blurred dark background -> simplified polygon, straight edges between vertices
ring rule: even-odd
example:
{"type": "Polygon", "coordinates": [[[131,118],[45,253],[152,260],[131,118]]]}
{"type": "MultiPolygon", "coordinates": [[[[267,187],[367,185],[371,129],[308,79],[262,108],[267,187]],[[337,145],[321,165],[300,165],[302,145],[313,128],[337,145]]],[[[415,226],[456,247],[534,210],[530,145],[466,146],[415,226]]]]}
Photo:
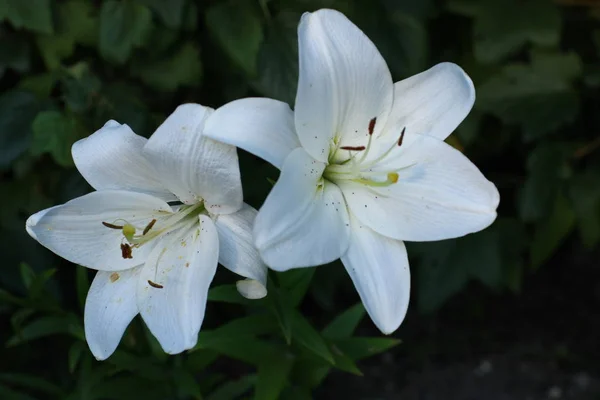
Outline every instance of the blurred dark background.
{"type": "MultiPolygon", "coordinates": [[[[49,0],[0,0],[0,342],[0,399],[235,399],[330,399],[477,400],[600,399],[600,134],[600,2],[591,0],[49,0]],[[294,104],[297,76],[296,29],[301,13],[326,7],[341,10],[374,41],[397,81],[447,60],[460,64],[476,83],[477,99],[472,113],[447,141],[467,155],[501,191],[499,219],[486,231],[455,240],[408,244],[412,275],[412,299],[407,318],[392,338],[382,338],[357,304],[359,298],[340,263],[273,276],[268,300],[247,304],[230,289],[235,277],[219,270],[197,349],[187,355],[165,356],[139,320],[132,324],[115,355],[100,364],[89,353],[82,334],[82,307],[92,273],[59,259],[27,236],[23,224],[28,215],[92,190],[75,170],[70,153],[71,143],[96,131],[110,118],[130,125],[136,133],[148,136],[180,103],[195,102],[214,107],[244,96],[268,96],[294,104]]],[[[259,208],[279,172],[258,158],[239,151],[246,201],[259,208]]]]}

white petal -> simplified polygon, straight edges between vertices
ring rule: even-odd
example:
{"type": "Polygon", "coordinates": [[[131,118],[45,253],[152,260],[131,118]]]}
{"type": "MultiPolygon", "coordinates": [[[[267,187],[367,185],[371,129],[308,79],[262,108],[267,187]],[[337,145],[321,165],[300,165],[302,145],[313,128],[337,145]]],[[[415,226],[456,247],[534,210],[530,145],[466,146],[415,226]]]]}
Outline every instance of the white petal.
{"type": "Polygon", "coordinates": [[[292,268],[314,266],[330,262],[340,257],[347,250],[349,237],[349,224],[347,212],[341,192],[337,186],[322,180],[321,176],[325,166],[308,155],[304,149],[300,148],[293,151],[285,162],[279,179],[270,193],[257,216],[254,229],[255,242],[265,263],[273,269],[282,271],[292,268]]]}
{"type": "Polygon", "coordinates": [[[149,329],[159,342],[166,353],[177,354],[195,346],[204,315],[206,305],[208,289],[216,271],[219,247],[217,230],[208,216],[200,215],[200,224],[177,232],[164,238],[149,257],[138,281],[137,295],[139,311],[149,329]],[[160,288],[152,287],[148,281],[164,286],[160,288]]]}
{"type": "Polygon", "coordinates": [[[251,279],[245,279],[236,282],[236,287],[239,293],[244,297],[252,300],[264,298],[267,294],[267,289],[265,284],[259,281],[251,279]]]}
{"type": "Polygon", "coordinates": [[[125,124],[120,124],[115,121],[111,120],[100,129],[88,137],[80,140],[72,145],[72,154],[76,167],[89,184],[97,190],[110,189],[117,189],[135,191],[153,195],[167,201],[176,200],[176,197],[163,186],[149,161],[143,156],[142,149],[147,141],[144,137],[137,135],[125,124]]]}
{"type": "Polygon", "coordinates": [[[236,147],[217,142],[203,135],[204,122],[213,109],[196,104],[185,104],[178,107],[164,122],[151,137],[144,148],[144,153],[155,167],[164,185],[186,204],[193,204],[204,198],[208,210],[213,214],[230,213],[238,210],[242,204],[242,189],[236,147]]]}
{"type": "Polygon", "coordinates": [[[341,259],[355,286],[368,313],[375,324],[384,334],[390,334],[396,330],[404,319],[408,307],[410,296],[410,273],[407,253],[403,242],[381,236],[352,217],[352,230],[350,244],[348,250],[341,259]]]}
{"type": "Polygon", "coordinates": [[[241,294],[254,299],[266,296],[267,268],[263,262],[253,242],[252,230],[257,211],[247,204],[243,204],[242,208],[235,213],[217,216],[215,223],[219,236],[219,263],[228,269],[237,274],[250,279],[237,284],[241,294]]]}
{"type": "MultiPolygon", "coordinates": [[[[395,168],[403,165],[408,167],[400,170],[398,182],[387,187],[371,187],[348,181],[340,183],[349,207],[361,222],[381,234],[395,239],[411,241],[433,241],[458,237],[484,229],[495,220],[499,197],[496,187],[460,152],[438,139],[419,135],[419,139],[402,153],[393,162],[395,168]]],[[[387,165],[377,166],[385,171],[387,165]]]]}
{"type": "Polygon", "coordinates": [[[116,272],[98,271],[90,288],[86,299],[84,317],[85,337],[92,354],[99,360],[103,360],[109,357],[116,349],[128,325],[138,313],[138,309],[136,301],[136,290],[139,273],[142,267],[116,272]]]}
{"type": "Polygon", "coordinates": [[[70,201],[65,204],[41,211],[29,217],[26,223],[27,232],[45,247],[69,261],[94,269],[106,271],[118,271],[132,268],[144,262],[151,249],[151,243],[132,250],[133,259],[123,259],[121,245],[125,241],[121,230],[106,227],[102,223],[122,224],[124,220],[142,230],[152,220],[172,212],[167,203],[155,197],[140,193],[112,190],[105,190],[90,193],[70,201]]]}
{"type": "Polygon", "coordinates": [[[426,134],[443,140],[453,132],[469,113],[475,101],[475,91],[473,83],[467,74],[456,64],[444,62],[436,65],[428,70],[396,83],[394,87],[394,104],[388,120],[386,132],[394,132],[399,133],[405,126],[408,134],[426,134]]]}
{"type": "Polygon", "coordinates": [[[326,10],[303,14],[298,30],[299,50],[299,78],[295,109],[295,124],[300,141],[309,154],[318,160],[325,162],[328,158],[333,136],[340,138],[342,146],[351,146],[366,143],[370,119],[377,118],[375,129],[376,134],[384,127],[393,102],[393,83],[388,67],[376,47],[363,32],[338,11],[326,10]]]}
{"type": "Polygon", "coordinates": [[[285,159],[292,150],[301,145],[295,132],[293,112],[287,103],[265,98],[246,98],[231,102],[219,108],[208,117],[204,130],[205,135],[215,140],[239,147],[265,160],[280,169],[285,159]]]}

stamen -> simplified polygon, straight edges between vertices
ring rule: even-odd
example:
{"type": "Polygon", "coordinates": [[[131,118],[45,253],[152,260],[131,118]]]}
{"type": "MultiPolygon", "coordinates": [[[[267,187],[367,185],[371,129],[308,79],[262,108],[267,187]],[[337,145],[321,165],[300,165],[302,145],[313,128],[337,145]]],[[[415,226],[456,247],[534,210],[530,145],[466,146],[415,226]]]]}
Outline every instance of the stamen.
{"type": "Polygon", "coordinates": [[[395,172],[391,172],[387,174],[387,180],[392,183],[397,183],[397,182],[399,178],[399,174],[395,172]]]}
{"type": "Polygon", "coordinates": [[[150,280],[147,281],[149,285],[155,288],[160,289],[164,288],[164,286],[156,283],[150,280]]]}
{"type": "Polygon", "coordinates": [[[116,225],[106,222],[103,221],[102,224],[106,227],[112,229],[120,230],[123,229],[123,226],[116,225]]]}
{"type": "Polygon", "coordinates": [[[398,146],[400,147],[402,145],[404,136],[406,129],[406,128],[405,126],[401,132],[401,134],[398,141],[398,146]]]}
{"type": "Polygon", "coordinates": [[[372,135],[374,131],[375,126],[377,118],[378,117],[375,117],[371,119],[368,126],[368,131],[369,135],[372,135]]]}
{"type": "Polygon", "coordinates": [[[364,146],[343,146],[339,148],[343,150],[356,151],[361,151],[365,150],[366,147],[364,146]]]}
{"type": "Polygon", "coordinates": [[[142,235],[146,235],[152,228],[157,221],[158,220],[154,219],[144,228],[142,235]]]}
{"type": "Polygon", "coordinates": [[[124,259],[132,259],[132,249],[130,245],[128,244],[123,243],[119,246],[121,247],[122,257],[124,259]]]}

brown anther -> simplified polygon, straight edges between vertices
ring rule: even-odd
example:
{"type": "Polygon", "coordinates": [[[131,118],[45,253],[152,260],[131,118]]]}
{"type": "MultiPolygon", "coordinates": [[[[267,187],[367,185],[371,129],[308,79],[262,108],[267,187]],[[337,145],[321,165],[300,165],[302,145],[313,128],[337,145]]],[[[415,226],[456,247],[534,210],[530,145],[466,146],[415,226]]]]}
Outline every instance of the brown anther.
{"type": "Polygon", "coordinates": [[[110,275],[109,279],[110,278],[111,283],[113,283],[117,281],[120,277],[119,273],[115,272],[114,272],[110,275]]]}
{"type": "Polygon", "coordinates": [[[398,146],[401,146],[403,141],[404,136],[406,129],[406,127],[404,127],[398,140],[398,146]]]}
{"type": "Polygon", "coordinates": [[[112,229],[120,230],[123,229],[123,226],[115,225],[110,223],[104,222],[101,223],[104,225],[104,226],[109,228],[112,229]]]}
{"type": "Polygon", "coordinates": [[[125,243],[123,243],[120,245],[122,253],[122,258],[125,259],[132,259],[132,249],[130,245],[125,243]]]}
{"type": "Polygon", "coordinates": [[[141,235],[146,235],[152,228],[157,221],[158,220],[155,219],[151,220],[145,228],[144,227],[143,234],[141,235]]]}
{"type": "Polygon", "coordinates": [[[365,150],[366,147],[364,146],[343,146],[339,148],[343,150],[356,151],[361,151],[365,150]]]}
{"type": "Polygon", "coordinates": [[[375,126],[377,118],[375,117],[371,119],[369,123],[368,130],[369,135],[372,135],[374,131],[375,126]]]}
{"type": "Polygon", "coordinates": [[[155,288],[160,289],[164,288],[164,286],[156,283],[150,280],[147,281],[149,285],[155,288]]]}

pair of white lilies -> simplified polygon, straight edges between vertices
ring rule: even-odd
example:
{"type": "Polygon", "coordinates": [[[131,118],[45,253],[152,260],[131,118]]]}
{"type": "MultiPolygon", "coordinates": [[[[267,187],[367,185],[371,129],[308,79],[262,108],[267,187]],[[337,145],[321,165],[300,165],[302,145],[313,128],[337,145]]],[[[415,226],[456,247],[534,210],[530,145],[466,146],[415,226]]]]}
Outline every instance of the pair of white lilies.
{"type": "Polygon", "coordinates": [[[148,140],[135,134],[128,126],[111,121],[89,137],[73,144],[72,155],[79,172],[97,191],[32,215],[25,225],[30,235],[50,250],[72,262],[98,270],[87,297],[85,309],[85,335],[94,357],[104,360],[114,352],[128,324],[139,313],[166,353],[176,354],[195,346],[204,315],[209,286],[219,263],[247,279],[238,282],[239,293],[252,300],[266,296],[266,266],[279,271],[328,263],[340,257],[373,321],[384,334],[395,331],[405,317],[410,295],[409,263],[403,241],[429,241],[458,237],[487,228],[496,218],[499,192],[464,155],[443,142],[471,110],[475,97],[473,83],[458,65],[443,63],[394,85],[387,65],[373,43],[341,13],[333,10],[321,10],[303,15],[299,25],[299,81],[294,112],[285,103],[265,98],[240,99],[215,110],[196,104],[181,104],[148,140]],[[280,177],[259,212],[243,202],[236,146],[261,157],[281,170],[280,177]]]}

